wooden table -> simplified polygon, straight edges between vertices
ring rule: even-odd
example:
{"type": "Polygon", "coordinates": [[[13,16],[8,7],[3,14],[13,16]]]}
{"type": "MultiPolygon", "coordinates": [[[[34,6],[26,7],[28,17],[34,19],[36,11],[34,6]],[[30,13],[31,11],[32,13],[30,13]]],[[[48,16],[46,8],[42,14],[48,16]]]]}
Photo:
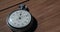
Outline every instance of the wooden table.
{"type": "MultiPolygon", "coordinates": [[[[35,32],[60,32],[60,0],[31,0],[23,4],[26,4],[29,8],[32,15],[37,19],[38,23],[37,30],[36,28],[35,32]]],[[[13,11],[17,9],[18,8],[18,4],[17,6],[7,9],[1,12],[0,13],[0,32],[11,32],[11,31],[6,24],[6,21],[5,21],[8,14],[13,11]]]]}

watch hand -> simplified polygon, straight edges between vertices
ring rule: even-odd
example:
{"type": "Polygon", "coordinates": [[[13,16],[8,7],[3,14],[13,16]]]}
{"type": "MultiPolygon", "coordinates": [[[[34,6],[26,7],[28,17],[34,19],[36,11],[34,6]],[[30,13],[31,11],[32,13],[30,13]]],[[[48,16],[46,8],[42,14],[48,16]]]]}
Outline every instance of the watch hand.
{"type": "Polygon", "coordinates": [[[18,18],[21,19],[21,17],[18,18]]]}

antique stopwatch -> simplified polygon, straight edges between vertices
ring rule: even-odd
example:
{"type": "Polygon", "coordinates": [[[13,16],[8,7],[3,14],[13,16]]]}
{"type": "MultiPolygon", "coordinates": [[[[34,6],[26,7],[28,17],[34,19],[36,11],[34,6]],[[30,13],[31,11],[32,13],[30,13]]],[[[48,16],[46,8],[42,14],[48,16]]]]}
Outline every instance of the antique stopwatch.
{"type": "Polygon", "coordinates": [[[33,22],[34,24],[34,21],[36,21],[29,11],[27,7],[28,6],[26,6],[22,4],[20,4],[19,9],[12,12],[12,14],[11,12],[7,18],[7,23],[9,27],[10,27],[13,32],[26,32],[31,31],[31,30],[34,26],[33,22]]]}

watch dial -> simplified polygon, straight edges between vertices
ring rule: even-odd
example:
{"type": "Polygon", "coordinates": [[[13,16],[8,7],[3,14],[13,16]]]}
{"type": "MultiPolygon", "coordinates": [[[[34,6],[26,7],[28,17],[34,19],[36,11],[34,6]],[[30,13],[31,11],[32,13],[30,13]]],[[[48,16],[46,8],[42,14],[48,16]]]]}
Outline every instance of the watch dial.
{"type": "Polygon", "coordinates": [[[27,26],[30,22],[31,20],[31,16],[29,12],[24,10],[20,10],[16,11],[11,14],[10,15],[8,21],[9,24],[14,27],[19,28],[27,26]]]}

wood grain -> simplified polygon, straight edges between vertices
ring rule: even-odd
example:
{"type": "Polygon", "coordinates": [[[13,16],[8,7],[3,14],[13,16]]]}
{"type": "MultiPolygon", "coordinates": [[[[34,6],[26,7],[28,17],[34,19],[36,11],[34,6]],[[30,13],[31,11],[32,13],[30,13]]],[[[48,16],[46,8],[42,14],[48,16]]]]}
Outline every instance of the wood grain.
{"type": "Polygon", "coordinates": [[[0,11],[4,9],[12,6],[25,1],[27,0],[0,0],[0,11]]]}
{"type": "MultiPolygon", "coordinates": [[[[31,14],[37,19],[38,25],[36,30],[34,31],[37,32],[60,32],[60,0],[30,0],[29,2],[23,3],[25,4],[29,7],[30,11],[31,14]]],[[[11,32],[11,30],[7,27],[6,22],[7,21],[5,21],[8,14],[13,11],[17,9],[18,8],[18,4],[17,6],[10,8],[2,12],[0,12],[0,25],[1,29],[0,27],[0,32],[6,32],[4,31],[8,32],[11,32]]]]}

